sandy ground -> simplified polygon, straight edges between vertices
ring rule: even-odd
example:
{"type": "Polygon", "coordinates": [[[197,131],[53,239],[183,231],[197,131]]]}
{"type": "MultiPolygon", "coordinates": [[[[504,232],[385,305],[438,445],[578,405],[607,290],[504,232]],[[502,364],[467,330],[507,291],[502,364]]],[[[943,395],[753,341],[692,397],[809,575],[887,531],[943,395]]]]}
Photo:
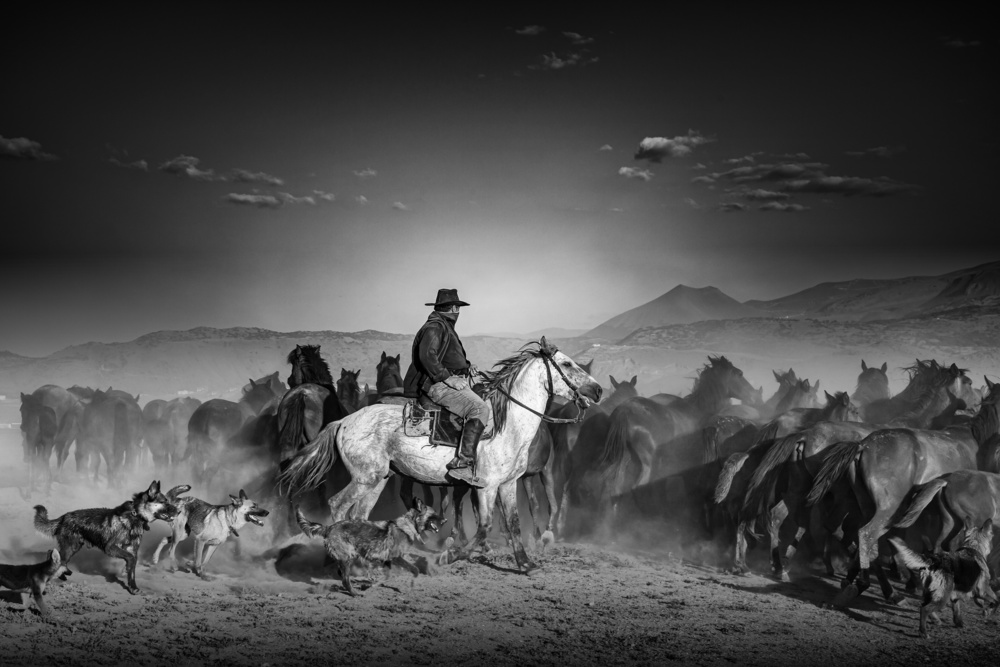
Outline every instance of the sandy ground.
{"type": "MultiPolygon", "coordinates": [[[[21,606],[19,595],[0,590],[0,664],[286,665],[325,662],[340,664],[676,664],[680,665],[917,664],[997,664],[999,615],[986,619],[974,608],[966,611],[966,628],[956,629],[947,613],[942,625],[931,627],[931,641],[917,638],[917,601],[909,597],[899,606],[886,605],[868,593],[846,611],[826,606],[839,589],[838,581],[800,567],[786,585],[762,576],[735,577],[715,568],[682,564],[670,550],[647,541],[632,544],[558,543],[534,552],[543,568],[531,577],[516,573],[511,552],[499,532],[492,536],[493,552],[468,561],[434,567],[419,561],[428,574],[415,578],[398,571],[370,586],[362,580],[363,596],[354,599],[344,594],[336,572],[324,568],[320,543],[303,540],[297,557],[277,565],[268,554],[270,531],[249,526],[240,532],[238,558],[234,539],[220,549],[207,569],[215,578],[206,582],[189,573],[141,565],[136,572],[141,594],[131,596],[121,583],[122,562],[89,548],[72,559],[73,576],[50,586],[47,599],[54,612],[48,620],[21,606]]],[[[57,484],[50,496],[22,497],[23,469],[8,437],[0,477],[0,563],[40,562],[55,542],[33,531],[31,505],[44,503],[54,517],[69,509],[121,503],[125,494],[57,484]]],[[[141,560],[147,561],[166,528],[156,523],[143,541],[141,560]]]]}

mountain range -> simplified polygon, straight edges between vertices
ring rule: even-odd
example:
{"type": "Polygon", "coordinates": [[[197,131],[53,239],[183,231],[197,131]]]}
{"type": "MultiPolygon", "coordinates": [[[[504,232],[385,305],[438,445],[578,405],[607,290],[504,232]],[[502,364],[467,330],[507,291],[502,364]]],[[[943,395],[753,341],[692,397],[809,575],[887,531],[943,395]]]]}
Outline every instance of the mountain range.
{"type": "MultiPolygon", "coordinates": [[[[725,354],[743,369],[750,381],[773,391],[772,369],[795,368],[800,377],[820,378],[828,390],[852,390],[863,359],[876,366],[888,361],[894,390],[899,391],[907,379],[901,369],[917,359],[933,358],[969,369],[980,379],[1000,369],[1000,261],[938,276],[825,283],[775,300],[738,302],[714,287],[695,288],[679,285],[651,302],[625,312],[578,336],[576,331],[551,329],[526,335],[462,336],[469,358],[484,369],[544,332],[577,361],[593,361],[593,375],[604,384],[638,375],[640,393],[686,393],[708,355],[725,354]]],[[[0,350],[0,394],[13,404],[21,391],[28,392],[45,383],[121,388],[140,395],[144,400],[190,394],[203,399],[215,396],[235,398],[247,380],[277,371],[287,379],[286,355],[297,344],[319,344],[336,378],[341,368],[361,371],[360,381],[374,384],[375,365],[383,353],[408,357],[412,336],[367,330],[359,332],[312,331],[278,332],[257,328],[217,329],[202,327],[184,331],[160,331],[123,343],[87,343],[66,348],[43,358],[28,358],[0,350]]]]}

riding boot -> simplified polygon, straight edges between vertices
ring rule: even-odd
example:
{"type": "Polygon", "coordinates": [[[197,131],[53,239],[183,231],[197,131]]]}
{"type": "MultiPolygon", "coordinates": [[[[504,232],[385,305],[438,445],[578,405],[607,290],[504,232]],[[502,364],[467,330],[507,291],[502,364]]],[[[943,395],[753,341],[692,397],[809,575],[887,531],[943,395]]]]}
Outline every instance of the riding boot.
{"type": "Polygon", "coordinates": [[[475,418],[464,421],[461,441],[454,458],[446,464],[448,475],[475,487],[482,487],[486,485],[475,475],[475,455],[477,446],[485,428],[485,424],[481,420],[475,418]]]}

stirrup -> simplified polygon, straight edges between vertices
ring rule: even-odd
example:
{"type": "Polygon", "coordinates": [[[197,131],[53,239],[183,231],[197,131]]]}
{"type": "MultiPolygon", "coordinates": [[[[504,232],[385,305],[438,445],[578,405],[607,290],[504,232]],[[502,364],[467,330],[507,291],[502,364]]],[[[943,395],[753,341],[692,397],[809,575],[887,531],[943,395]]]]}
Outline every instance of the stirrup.
{"type": "Polygon", "coordinates": [[[471,467],[465,467],[450,469],[447,474],[454,479],[464,482],[469,485],[478,488],[483,488],[486,483],[473,474],[471,467]]]}

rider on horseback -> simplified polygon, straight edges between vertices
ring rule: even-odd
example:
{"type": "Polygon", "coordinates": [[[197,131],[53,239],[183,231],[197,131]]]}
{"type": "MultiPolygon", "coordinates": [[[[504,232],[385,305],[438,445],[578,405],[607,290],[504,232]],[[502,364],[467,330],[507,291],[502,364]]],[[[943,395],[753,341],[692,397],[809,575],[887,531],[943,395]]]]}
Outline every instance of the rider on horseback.
{"type": "Polygon", "coordinates": [[[477,487],[484,486],[474,473],[476,450],[490,413],[490,407],[471,388],[472,367],[454,327],[459,315],[460,307],[470,305],[458,298],[457,289],[439,289],[435,303],[424,304],[435,308],[416,335],[412,348],[412,361],[403,384],[407,394],[425,395],[464,420],[461,441],[455,456],[447,465],[451,477],[477,487]]]}

